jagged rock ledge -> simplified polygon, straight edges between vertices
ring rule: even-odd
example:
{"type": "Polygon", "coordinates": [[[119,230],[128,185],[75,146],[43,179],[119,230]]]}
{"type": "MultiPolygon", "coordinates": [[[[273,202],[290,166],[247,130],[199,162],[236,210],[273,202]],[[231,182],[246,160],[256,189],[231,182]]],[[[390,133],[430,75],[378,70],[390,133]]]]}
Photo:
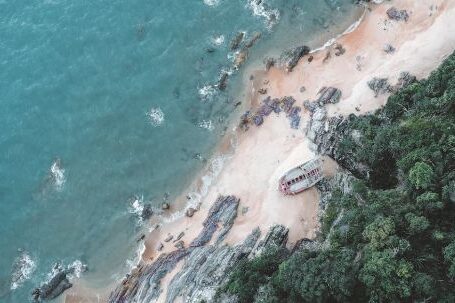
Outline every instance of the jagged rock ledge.
{"type": "Polygon", "coordinates": [[[173,270],[180,261],[184,262],[181,270],[176,274],[167,287],[165,302],[173,302],[178,298],[182,298],[184,302],[200,302],[204,299],[207,303],[212,301],[218,288],[226,282],[230,273],[237,263],[243,259],[253,257],[274,246],[285,246],[287,242],[288,229],[280,225],[272,227],[262,240],[258,241],[261,235],[259,228],[254,229],[248,237],[242,243],[232,247],[221,242],[232,227],[237,214],[239,199],[233,196],[220,196],[209,211],[208,216],[204,222],[202,231],[190,244],[187,248],[178,249],[170,253],[160,255],[158,259],[151,264],[142,264],[132,271],[110,295],[109,302],[155,302],[163,291],[160,282],[165,275],[173,270]],[[217,237],[214,244],[207,245],[217,231],[217,237]]]}

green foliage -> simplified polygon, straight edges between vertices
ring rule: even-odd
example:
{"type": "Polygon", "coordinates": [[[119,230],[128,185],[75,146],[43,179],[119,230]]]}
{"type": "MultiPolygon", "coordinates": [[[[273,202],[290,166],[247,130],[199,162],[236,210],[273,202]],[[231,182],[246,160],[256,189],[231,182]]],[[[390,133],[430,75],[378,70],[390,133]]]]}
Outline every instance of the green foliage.
{"type": "Polygon", "coordinates": [[[409,180],[416,189],[426,189],[431,185],[433,178],[433,174],[434,176],[433,170],[431,166],[425,163],[419,162],[417,162],[411,169],[409,173],[409,180]]]}
{"type": "Polygon", "coordinates": [[[301,250],[282,258],[265,255],[241,265],[233,274],[227,290],[240,296],[242,302],[253,302],[257,292],[256,302],[455,302],[455,64],[454,53],[427,79],[413,84],[390,97],[385,107],[374,114],[358,117],[351,115],[348,122],[348,133],[356,135],[346,137],[338,146],[341,156],[369,167],[369,175],[354,183],[352,193],[343,195],[340,191],[334,191],[322,218],[320,242],[324,243],[319,250],[301,250]]]}

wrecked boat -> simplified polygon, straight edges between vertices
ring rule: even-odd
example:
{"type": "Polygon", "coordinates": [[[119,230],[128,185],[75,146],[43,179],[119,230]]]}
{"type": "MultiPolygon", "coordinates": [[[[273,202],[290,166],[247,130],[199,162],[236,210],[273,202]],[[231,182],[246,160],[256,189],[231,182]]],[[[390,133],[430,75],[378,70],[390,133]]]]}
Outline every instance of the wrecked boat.
{"type": "Polygon", "coordinates": [[[322,160],[319,158],[315,158],[303,164],[288,171],[284,176],[280,178],[279,183],[279,189],[283,194],[288,195],[292,195],[297,194],[315,185],[319,181],[323,178],[322,160]]]}

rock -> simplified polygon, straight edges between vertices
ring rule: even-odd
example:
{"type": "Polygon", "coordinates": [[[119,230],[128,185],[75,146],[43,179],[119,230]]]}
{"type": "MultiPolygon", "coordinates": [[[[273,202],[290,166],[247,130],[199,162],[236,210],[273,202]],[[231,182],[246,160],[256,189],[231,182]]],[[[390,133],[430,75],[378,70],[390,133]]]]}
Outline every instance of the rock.
{"type": "Polygon", "coordinates": [[[174,246],[175,247],[178,249],[180,249],[180,250],[184,249],[184,241],[181,240],[177,242],[174,246]]]}
{"type": "Polygon", "coordinates": [[[275,65],[276,61],[274,58],[268,57],[264,59],[265,69],[267,71],[269,71],[271,67],[273,67],[275,65]]]}
{"type": "Polygon", "coordinates": [[[251,38],[246,42],[245,47],[247,48],[251,48],[261,37],[261,33],[259,32],[254,32],[251,38]]]}
{"type": "Polygon", "coordinates": [[[196,211],[197,210],[191,207],[190,207],[185,211],[185,215],[188,217],[192,217],[196,211]]]}
{"type": "Polygon", "coordinates": [[[247,257],[259,238],[260,234],[259,230],[255,230],[240,246],[232,247],[222,245],[219,240],[224,238],[231,228],[236,217],[239,200],[233,196],[220,196],[211,207],[207,217],[203,224],[203,229],[197,238],[192,241],[188,248],[184,247],[183,242],[176,244],[180,248],[170,253],[162,253],[152,264],[141,264],[126,277],[109,296],[108,302],[112,303],[129,302],[154,302],[162,292],[160,281],[165,275],[174,269],[179,262],[185,258],[185,263],[169,284],[165,302],[174,302],[176,297],[180,295],[184,297],[183,302],[199,302],[207,296],[211,298],[206,302],[211,302],[217,287],[228,278],[230,266],[247,257]],[[204,246],[209,242],[219,228],[219,235],[215,245],[204,246]]]}
{"type": "Polygon", "coordinates": [[[141,213],[141,216],[142,220],[146,221],[146,220],[150,219],[151,215],[152,217],[154,213],[152,207],[152,205],[150,203],[145,203],[141,213]]]}
{"type": "Polygon", "coordinates": [[[308,62],[310,63],[314,60],[314,56],[312,55],[311,54],[308,58],[308,62]]]}
{"type": "Polygon", "coordinates": [[[166,202],[164,202],[161,207],[163,211],[164,210],[169,210],[170,208],[170,204],[166,202]]]}
{"type": "Polygon", "coordinates": [[[305,86],[301,86],[299,90],[301,92],[299,93],[304,93],[306,90],[305,86]]]}
{"type": "Polygon", "coordinates": [[[251,113],[250,111],[246,111],[245,113],[241,115],[240,120],[239,126],[241,130],[247,131],[249,129],[249,125],[251,121],[251,113]]]}
{"type": "Polygon", "coordinates": [[[245,34],[244,32],[238,32],[237,34],[232,40],[230,44],[230,47],[231,51],[238,49],[240,45],[244,38],[245,34]]]}
{"type": "Polygon", "coordinates": [[[326,63],[331,57],[331,53],[329,49],[326,53],[326,54],[323,60],[323,63],[326,63]]]}
{"type": "Polygon", "coordinates": [[[368,180],[369,170],[366,166],[349,156],[349,154],[343,153],[339,150],[340,143],[343,139],[351,135],[351,130],[347,129],[348,120],[340,116],[332,117],[328,118],[326,109],[323,107],[317,107],[311,118],[307,132],[307,136],[314,144],[316,148],[316,152],[322,155],[326,155],[330,157],[343,167],[351,172],[355,177],[368,180]]]}
{"type": "Polygon", "coordinates": [[[389,18],[389,19],[397,21],[403,21],[407,22],[409,18],[409,15],[407,11],[405,10],[398,10],[397,8],[393,7],[389,8],[386,13],[389,18]]]}
{"type": "Polygon", "coordinates": [[[396,49],[390,44],[385,44],[384,47],[384,52],[388,53],[386,54],[391,54],[395,52],[396,49]]]}
{"type": "Polygon", "coordinates": [[[248,50],[246,49],[244,49],[240,51],[236,54],[234,61],[234,68],[237,69],[242,65],[243,65],[246,60],[248,56],[248,50]]]}
{"type": "Polygon", "coordinates": [[[32,293],[33,301],[51,300],[59,296],[66,290],[72,287],[72,283],[70,283],[66,275],[72,273],[75,269],[69,269],[60,271],[53,276],[50,281],[44,284],[40,287],[35,289],[32,293]]]}
{"type": "Polygon", "coordinates": [[[227,83],[229,75],[227,72],[223,71],[222,71],[220,75],[220,77],[217,85],[218,89],[222,91],[226,89],[227,85],[227,83]]]}
{"type": "Polygon", "coordinates": [[[173,235],[169,234],[168,235],[164,240],[164,242],[169,242],[173,239],[173,235]]]}
{"type": "Polygon", "coordinates": [[[264,94],[262,95],[267,94],[267,89],[265,88],[260,88],[258,91],[259,94],[264,94]]]}
{"type": "Polygon", "coordinates": [[[179,233],[179,234],[173,242],[175,243],[176,242],[180,240],[185,234],[186,233],[183,232],[179,233]]]}
{"type": "Polygon", "coordinates": [[[158,246],[157,247],[157,251],[162,251],[164,247],[164,245],[160,242],[158,246]]]}
{"type": "Polygon", "coordinates": [[[334,47],[335,51],[335,56],[339,56],[343,55],[346,51],[340,43],[336,43],[334,47]]]}
{"type": "Polygon", "coordinates": [[[368,87],[374,92],[375,96],[376,97],[377,97],[381,94],[389,93],[393,92],[393,89],[389,83],[387,78],[380,78],[374,77],[373,79],[367,82],[368,87]]]}
{"type": "Polygon", "coordinates": [[[137,240],[137,242],[139,242],[145,239],[145,234],[141,234],[141,235],[137,240]]]}
{"type": "Polygon", "coordinates": [[[303,103],[304,108],[310,112],[311,113],[312,113],[319,107],[320,107],[319,103],[315,101],[314,102],[308,101],[310,100],[305,100],[303,103]]]}
{"type": "Polygon", "coordinates": [[[243,207],[242,207],[241,211],[242,215],[244,215],[248,212],[249,208],[250,207],[245,207],[247,206],[243,207]]]}
{"type": "Polygon", "coordinates": [[[257,114],[253,116],[252,120],[255,125],[258,126],[262,125],[264,121],[263,116],[257,114]]]}
{"type": "Polygon", "coordinates": [[[296,65],[297,65],[299,60],[310,52],[310,48],[307,46],[301,46],[297,47],[292,50],[285,52],[284,57],[285,65],[287,72],[291,72],[296,65]]]}
{"type": "Polygon", "coordinates": [[[413,75],[412,75],[408,72],[401,72],[399,78],[398,77],[398,82],[395,88],[396,89],[401,89],[406,87],[417,81],[417,78],[413,75]]]}
{"type": "Polygon", "coordinates": [[[323,87],[319,92],[319,97],[317,101],[320,105],[324,105],[330,103],[334,104],[339,102],[341,98],[342,92],[338,88],[330,87],[323,87]]]}

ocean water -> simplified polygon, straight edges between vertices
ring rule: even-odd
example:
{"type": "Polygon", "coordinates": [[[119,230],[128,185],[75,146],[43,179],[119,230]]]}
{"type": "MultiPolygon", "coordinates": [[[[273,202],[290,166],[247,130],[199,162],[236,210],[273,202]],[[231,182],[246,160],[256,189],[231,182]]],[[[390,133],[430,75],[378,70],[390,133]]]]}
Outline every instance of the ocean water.
{"type": "Polygon", "coordinates": [[[166,196],[171,202],[213,158],[216,144],[224,134],[236,102],[243,99],[239,94],[243,69],[232,71],[233,52],[229,50],[230,40],[240,31],[246,32],[247,38],[257,31],[263,36],[250,52],[249,64],[259,64],[265,55],[277,55],[284,49],[304,43],[315,44],[333,36],[349,25],[360,11],[350,0],[183,0],[81,1],[59,0],[0,0],[0,302],[30,302],[30,290],[47,280],[57,261],[62,267],[87,265],[89,270],[80,275],[97,288],[106,286],[126,273],[134,260],[137,248],[136,238],[144,226],[135,213],[132,201],[149,201],[158,207],[166,196]],[[232,72],[227,91],[219,92],[215,86],[221,70],[232,72]]]}

